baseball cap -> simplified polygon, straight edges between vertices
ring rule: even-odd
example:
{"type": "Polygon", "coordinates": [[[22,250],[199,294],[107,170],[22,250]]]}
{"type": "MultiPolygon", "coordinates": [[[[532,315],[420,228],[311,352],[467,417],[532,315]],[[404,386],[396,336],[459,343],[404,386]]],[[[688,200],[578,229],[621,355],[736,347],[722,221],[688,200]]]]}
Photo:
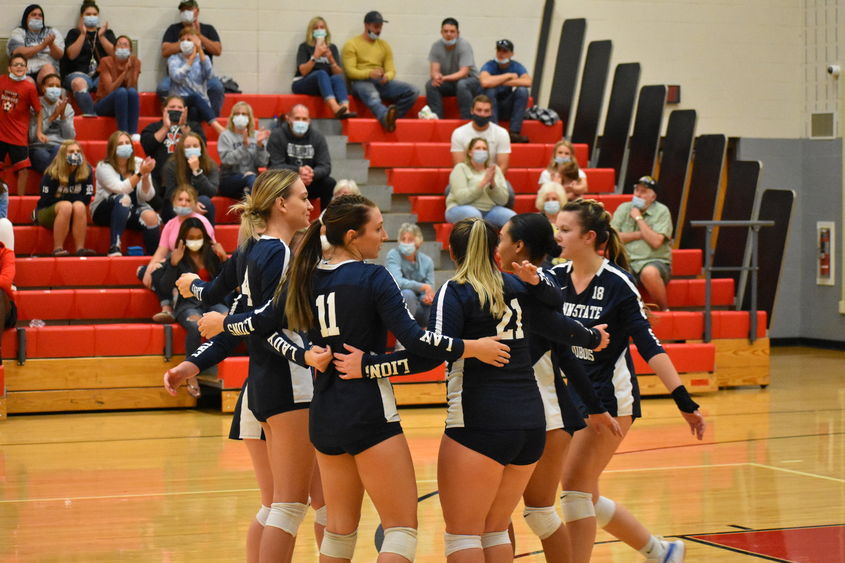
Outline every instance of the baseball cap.
{"type": "Polygon", "coordinates": [[[496,42],[496,50],[505,50],[512,51],[514,50],[514,46],[513,42],[507,39],[501,39],[496,42]]]}
{"type": "Polygon", "coordinates": [[[635,185],[643,185],[655,191],[656,193],[658,187],[656,182],[653,177],[649,176],[643,176],[637,181],[635,185]]]}
{"type": "Polygon", "coordinates": [[[370,11],[365,15],[364,19],[364,23],[390,23],[386,20],[384,20],[383,16],[378,11],[370,11]]]}

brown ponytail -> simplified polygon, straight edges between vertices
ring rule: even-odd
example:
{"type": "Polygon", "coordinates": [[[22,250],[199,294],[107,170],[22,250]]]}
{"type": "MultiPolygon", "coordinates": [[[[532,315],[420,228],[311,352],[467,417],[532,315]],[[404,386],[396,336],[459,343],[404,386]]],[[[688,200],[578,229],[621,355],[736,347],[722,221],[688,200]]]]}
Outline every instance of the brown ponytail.
{"type": "Polygon", "coordinates": [[[612,215],[606,211],[603,204],[593,199],[580,199],[567,203],[561,210],[577,213],[583,232],[592,231],[596,233],[596,241],[595,248],[597,252],[603,250],[605,257],[624,269],[630,271],[630,263],[624,246],[617,231],[611,225],[612,215]]]}

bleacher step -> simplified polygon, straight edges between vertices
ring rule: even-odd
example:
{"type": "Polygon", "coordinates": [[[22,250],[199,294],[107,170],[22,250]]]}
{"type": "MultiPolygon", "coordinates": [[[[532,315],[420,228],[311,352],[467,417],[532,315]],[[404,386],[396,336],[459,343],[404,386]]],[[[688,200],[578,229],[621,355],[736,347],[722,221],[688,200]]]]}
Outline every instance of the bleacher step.
{"type": "MultiPolygon", "coordinates": [[[[381,185],[375,185],[367,184],[365,185],[360,185],[359,188],[364,196],[368,198],[376,204],[383,213],[397,211],[393,209],[392,192],[391,186],[381,185]]],[[[395,237],[396,234],[388,233],[389,238],[395,237]]]]}
{"type": "Polygon", "coordinates": [[[353,158],[348,158],[344,159],[332,160],[332,177],[337,180],[344,179],[351,179],[360,184],[365,184],[369,183],[369,177],[368,173],[369,167],[369,162],[365,160],[353,158]]]}

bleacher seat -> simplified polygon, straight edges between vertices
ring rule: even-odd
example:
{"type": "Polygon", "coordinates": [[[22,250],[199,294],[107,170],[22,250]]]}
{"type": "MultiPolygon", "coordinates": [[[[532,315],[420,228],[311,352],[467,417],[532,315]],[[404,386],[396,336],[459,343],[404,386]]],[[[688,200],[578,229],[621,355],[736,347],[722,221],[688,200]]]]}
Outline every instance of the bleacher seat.
{"type": "MultiPolygon", "coordinates": [[[[663,346],[679,373],[713,372],[715,368],[715,345],[711,343],[685,344],[676,344],[670,343],[663,346]]],[[[635,346],[631,344],[630,348],[634,363],[635,371],[638,375],[653,374],[653,370],[637,351],[635,346]]]]}
{"type": "Polygon", "coordinates": [[[17,257],[15,283],[19,289],[38,287],[42,288],[59,287],[78,287],[123,286],[140,287],[141,283],[136,276],[137,267],[149,263],[149,256],[135,256],[113,257],[95,256],[97,257],[67,258],[59,258],[49,257],[33,258],[17,257]]]}
{"type": "Polygon", "coordinates": [[[63,289],[18,291],[15,298],[19,320],[24,321],[39,319],[47,321],[56,320],[107,319],[149,319],[160,310],[158,297],[152,292],[144,288],[112,288],[110,289],[63,289]]]}
{"type": "MultiPolygon", "coordinates": [[[[392,168],[387,170],[387,180],[396,194],[442,194],[448,182],[452,168],[392,168]]],[[[507,173],[507,178],[516,193],[529,194],[536,194],[539,188],[538,180],[543,168],[510,168],[507,173]]],[[[597,193],[612,193],[615,188],[615,173],[613,169],[586,168],[585,170],[590,194],[597,193]]]]}
{"type": "MultiPolygon", "coordinates": [[[[452,166],[452,159],[449,142],[398,143],[386,142],[371,142],[364,145],[365,149],[365,158],[369,160],[371,167],[382,168],[414,167],[425,168],[443,168],[452,166]]],[[[509,162],[509,167],[520,168],[542,168],[548,164],[553,144],[529,144],[513,144],[509,162]]],[[[587,152],[587,145],[578,144],[574,146],[577,161],[584,164],[588,163],[587,152]]]]}
{"type": "MultiPolygon", "coordinates": [[[[348,137],[349,142],[356,143],[381,142],[450,142],[452,133],[457,127],[464,125],[468,121],[457,119],[430,120],[410,119],[399,119],[396,123],[396,131],[388,133],[376,119],[357,119],[345,120],[342,133],[348,137]]],[[[524,122],[522,133],[535,143],[555,143],[562,138],[563,134],[562,122],[558,122],[552,126],[547,126],[538,121],[529,120],[524,122]]],[[[507,128],[507,122],[503,122],[503,127],[507,128]]]]}

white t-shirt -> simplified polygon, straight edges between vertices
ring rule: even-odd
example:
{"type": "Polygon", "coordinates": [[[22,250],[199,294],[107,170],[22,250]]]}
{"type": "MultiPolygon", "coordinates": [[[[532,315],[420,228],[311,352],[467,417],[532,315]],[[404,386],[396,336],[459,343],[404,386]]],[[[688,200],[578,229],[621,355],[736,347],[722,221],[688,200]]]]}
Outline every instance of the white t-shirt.
{"type": "MultiPolygon", "coordinates": [[[[542,171],[537,184],[541,185],[551,181],[551,175],[547,167],[542,171]]],[[[583,169],[579,168],[579,179],[585,179],[587,176],[583,169]]]]}
{"type": "Polygon", "coordinates": [[[495,159],[497,154],[511,154],[511,148],[510,137],[506,129],[493,123],[489,123],[488,127],[482,131],[474,130],[472,121],[454,129],[451,138],[451,152],[458,152],[465,153],[468,145],[473,138],[479,137],[485,139],[488,144],[488,151],[491,159],[495,159]]]}

